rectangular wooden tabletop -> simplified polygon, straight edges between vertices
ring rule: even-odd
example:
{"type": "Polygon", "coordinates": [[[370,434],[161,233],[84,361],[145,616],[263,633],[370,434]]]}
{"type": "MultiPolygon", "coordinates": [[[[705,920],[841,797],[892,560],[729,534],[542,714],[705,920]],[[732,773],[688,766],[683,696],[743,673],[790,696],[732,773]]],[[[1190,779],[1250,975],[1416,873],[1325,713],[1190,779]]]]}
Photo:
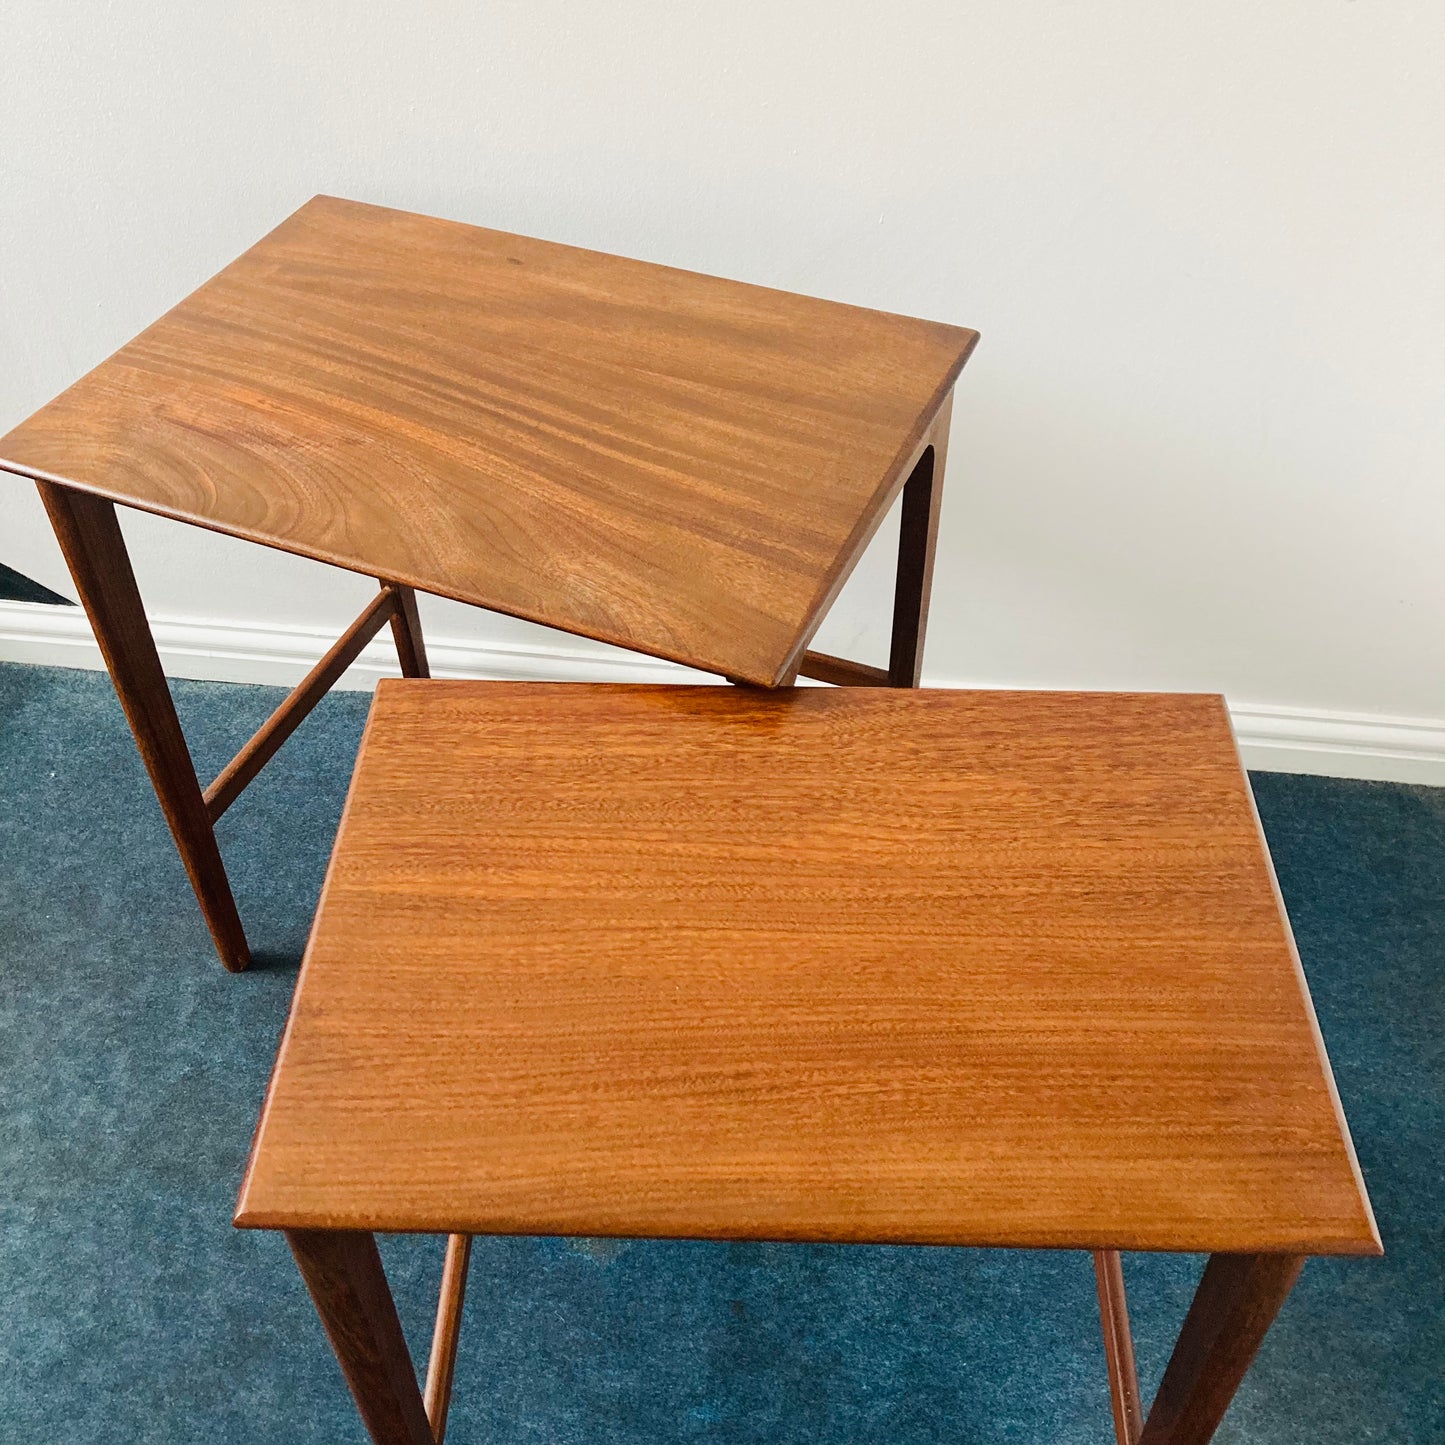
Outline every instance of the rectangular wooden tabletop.
{"type": "Polygon", "coordinates": [[[839,689],[749,690],[383,682],[376,700],[239,1205],[242,1226],[1373,1254],[1379,1243],[1223,705],[1218,697],[839,689]]]}
{"type": "Polygon", "coordinates": [[[896,491],[977,337],[971,330],[852,307],[388,209],[318,196],[138,337],[0,440],[0,468],[59,481],[150,511],[729,676],[769,685],[786,675],[896,491]]]}

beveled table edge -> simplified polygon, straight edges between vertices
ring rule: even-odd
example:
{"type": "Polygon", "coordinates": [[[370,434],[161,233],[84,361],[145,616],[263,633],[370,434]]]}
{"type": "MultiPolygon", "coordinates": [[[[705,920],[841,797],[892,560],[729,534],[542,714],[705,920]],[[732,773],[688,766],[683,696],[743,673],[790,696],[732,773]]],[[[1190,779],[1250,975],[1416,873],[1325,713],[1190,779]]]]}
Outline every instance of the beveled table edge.
{"type": "Polygon", "coordinates": [[[806,298],[844,309],[902,320],[954,335],[958,351],[944,378],[920,412],[846,542],[827,571],[791,644],[766,675],[756,667],[645,646],[605,629],[575,632],[547,617],[485,601],[455,590],[437,590],[435,584],[414,574],[365,572],[379,580],[527,621],[718,676],[733,677],[763,687],[780,687],[789,677],[900,491],[981,335],[978,330],[737,279],[521,234],[438,216],[322,193],[312,196],[96,364],[0,436],[0,472],[76,490],[154,515],[349,571],[360,573],[355,560],[324,548],[303,547],[227,525],[182,508],[166,508],[98,484],[85,482],[5,457],[3,447],[9,437],[89,375],[108,364],[128,346],[309,206],[336,204],[411,216],[446,226],[518,237],[566,250],[775,295],[806,298]]]}
{"type": "MultiPolygon", "coordinates": [[[[405,1222],[387,1213],[287,1212],[250,1207],[247,1203],[260,1137],[296,1017],[296,1005],[310,961],[315,928],[330,888],[336,854],[351,811],[377,710],[374,700],[368,714],[288,1013],[256,1124],[232,1223],[235,1228],[273,1230],[321,1229],[406,1234],[466,1233],[507,1237],[550,1237],[734,1241],[1147,1252],[1156,1253],[1248,1253],[1315,1256],[1380,1257],[1384,1249],[1277,877],[1225,696],[1210,692],[1120,690],[925,688],[887,691],[891,698],[921,693],[966,692],[973,695],[1120,696],[1139,698],[1189,696],[1214,699],[1223,715],[1263,856],[1320,1064],[1367,1227],[1365,1232],[1236,1235],[1227,1240],[1202,1235],[1183,1241],[1130,1230],[1081,1237],[1062,1231],[978,1231],[955,1234],[923,1234],[905,1229],[861,1232],[724,1230],[705,1232],[643,1230],[608,1233],[581,1229],[570,1221],[530,1218],[524,1223],[498,1216],[420,1217],[414,1212],[405,1222]]],[[[671,684],[524,683],[478,679],[421,680],[389,678],[378,681],[377,692],[424,688],[474,692],[565,687],[631,692],[676,688],[671,684]]],[[[729,686],[683,684],[729,696],[742,708],[760,705],[762,698],[729,686]]]]}

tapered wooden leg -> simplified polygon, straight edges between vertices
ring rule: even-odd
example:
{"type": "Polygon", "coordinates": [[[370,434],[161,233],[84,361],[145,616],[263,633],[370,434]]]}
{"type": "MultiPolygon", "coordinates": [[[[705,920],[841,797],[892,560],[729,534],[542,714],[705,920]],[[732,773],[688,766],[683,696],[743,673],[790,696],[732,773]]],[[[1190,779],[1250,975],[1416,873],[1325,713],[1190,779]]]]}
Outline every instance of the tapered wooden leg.
{"type": "Polygon", "coordinates": [[[364,1231],[287,1231],[287,1239],[332,1344],[359,1411],[375,1445],[435,1445],[415,1372],[373,1235],[364,1231]]]}
{"type": "Polygon", "coordinates": [[[1093,1255],[1117,1445],[1135,1445],[1141,1428],[1141,1411],[1135,1359],[1121,1260],[1118,1250],[1101,1250],[1093,1255]]]}
{"type": "Polygon", "coordinates": [[[1277,1313],[1304,1264],[1301,1256],[1265,1254],[1216,1254],[1210,1257],[1140,1437],[1138,1445],[1206,1445],[1213,1435],[1277,1313]]]}
{"type": "Polygon", "coordinates": [[[448,1237],[433,1337],[424,1390],[425,1410],[438,1445],[444,1440],[454,1377],[472,1243],[472,1235],[453,1234],[448,1237]]]}
{"type": "Polygon", "coordinates": [[[39,491],[180,854],[223,965],[232,972],[246,969],[250,954],[203,796],[155,647],[112,502],[50,483],[38,482],[39,491]]]}
{"type": "Polygon", "coordinates": [[[398,584],[390,584],[399,604],[391,619],[391,625],[403,677],[426,678],[430,676],[429,667],[423,639],[414,589],[398,584]]]}
{"type": "Polygon", "coordinates": [[[951,398],[945,400],[935,421],[929,445],[903,487],[893,621],[888,674],[889,685],[896,687],[917,687],[920,683],[923,652],[931,591],[951,409],[951,398]]]}

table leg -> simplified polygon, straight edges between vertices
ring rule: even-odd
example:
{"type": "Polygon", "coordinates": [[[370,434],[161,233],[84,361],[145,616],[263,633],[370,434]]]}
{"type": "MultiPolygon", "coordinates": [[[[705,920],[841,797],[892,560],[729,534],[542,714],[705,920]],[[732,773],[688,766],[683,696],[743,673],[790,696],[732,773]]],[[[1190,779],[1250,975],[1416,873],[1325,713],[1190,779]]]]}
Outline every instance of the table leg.
{"type": "Polygon", "coordinates": [[[1142,1417],[1135,1359],[1120,1253],[1113,1250],[1094,1251],[1094,1264],[1117,1445],[1137,1445],[1142,1417]]]}
{"type": "Polygon", "coordinates": [[[116,690],[222,962],[231,971],[244,970],[250,962],[250,954],[199,783],[147,621],[112,501],[43,481],[36,483],[79,595],[89,617],[116,690]]]}
{"type": "Polygon", "coordinates": [[[1139,1438],[1138,1445],[1204,1445],[1211,1439],[1270,1326],[1304,1264],[1301,1256],[1266,1254],[1215,1254],[1210,1257],[1160,1386],[1139,1438]]]}
{"type": "Polygon", "coordinates": [[[936,418],[928,446],[904,486],[902,494],[897,571],[888,676],[888,684],[895,687],[916,687],[920,684],[922,659],[931,592],[951,410],[951,397],[945,399],[936,418]]]}
{"type": "Polygon", "coordinates": [[[306,1230],[286,1232],[286,1237],[333,1346],[360,1413],[375,1445],[435,1445],[415,1371],[372,1233],[351,1231],[306,1230]]]}
{"type": "Polygon", "coordinates": [[[429,666],[422,634],[415,593],[412,588],[394,582],[390,584],[396,596],[398,605],[390,621],[403,677],[430,678],[429,666]]]}
{"type": "Polygon", "coordinates": [[[425,1410],[436,1440],[440,1443],[444,1440],[452,1390],[473,1237],[467,1234],[453,1234],[448,1237],[432,1343],[423,1395],[425,1410]]]}

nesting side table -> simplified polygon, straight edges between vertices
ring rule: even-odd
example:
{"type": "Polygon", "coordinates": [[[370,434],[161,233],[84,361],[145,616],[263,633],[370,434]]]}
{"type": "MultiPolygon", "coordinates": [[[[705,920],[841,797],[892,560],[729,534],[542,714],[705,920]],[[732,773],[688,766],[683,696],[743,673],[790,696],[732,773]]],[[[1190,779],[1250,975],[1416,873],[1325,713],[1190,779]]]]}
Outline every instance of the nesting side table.
{"type": "Polygon", "coordinates": [[[1121,1445],[1203,1445],[1212,1435],[1306,1256],[1379,1254],[1375,1227],[1221,698],[829,689],[629,688],[394,681],[379,686],[237,1209],[238,1226],[284,1230],[376,1445],[438,1445],[445,1429],[471,1236],[479,1233],[914,1243],[1093,1251],[1116,1433],[1121,1445]],[[1119,1250],[1209,1252],[1210,1260],[1147,1418],[1135,1375],[1119,1250]],[[374,1241],[374,1230],[450,1235],[428,1380],[420,1389],[374,1241]]]}
{"type": "Polygon", "coordinates": [[[390,620],[405,675],[427,675],[414,591],[431,592],[766,687],[804,676],[847,684],[916,686],[926,623],[952,388],[977,333],[359,203],[318,196],[153,325],[0,441],[0,469],[36,480],[223,963],[243,969],[250,954],[213,833],[217,819],[377,631],[390,620]],[[378,577],[380,595],[220,775],[202,790],[174,711],[115,515],[116,502],[378,577]],[[807,651],[809,641],[899,491],[903,504],[890,658],[884,669],[807,651]]]}

